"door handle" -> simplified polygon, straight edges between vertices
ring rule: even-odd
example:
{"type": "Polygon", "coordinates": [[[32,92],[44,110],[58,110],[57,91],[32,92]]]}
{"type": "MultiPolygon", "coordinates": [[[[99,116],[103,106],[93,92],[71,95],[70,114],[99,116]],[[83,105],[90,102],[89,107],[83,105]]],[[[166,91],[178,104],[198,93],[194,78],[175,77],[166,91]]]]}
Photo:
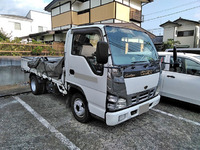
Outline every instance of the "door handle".
{"type": "Polygon", "coordinates": [[[69,72],[71,75],[74,75],[75,73],[76,72],[72,69],[70,69],[69,72]]]}
{"type": "Polygon", "coordinates": [[[175,76],[169,75],[166,76],[169,78],[175,78],[175,76]]]}

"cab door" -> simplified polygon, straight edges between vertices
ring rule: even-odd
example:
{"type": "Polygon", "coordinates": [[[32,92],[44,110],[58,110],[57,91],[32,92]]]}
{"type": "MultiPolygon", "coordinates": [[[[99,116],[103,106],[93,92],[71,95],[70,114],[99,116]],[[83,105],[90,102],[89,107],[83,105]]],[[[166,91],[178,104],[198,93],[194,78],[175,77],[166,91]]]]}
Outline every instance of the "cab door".
{"type": "Polygon", "coordinates": [[[200,94],[199,90],[200,88],[200,64],[188,58],[180,57],[178,57],[179,67],[175,70],[172,64],[173,64],[173,58],[171,55],[170,60],[171,65],[169,65],[169,70],[166,70],[162,72],[162,76],[163,80],[162,85],[161,95],[169,97],[187,102],[195,104],[200,105],[200,98],[199,100],[200,94]]]}
{"type": "Polygon", "coordinates": [[[98,28],[88,28],[84,29],[78,29],[72,30],[72,43],[71,50],[68,54],[67,61],[67,81],[76,86],[80,88],[83,92],[88,102],[89,111],[94,114],[102,118],[104,118],[106,101],[107,79],[107,71],[102,65],[97,63],[96,58],[96,49],[98,41],[102,41],[103,37],[100,29],[98,28]]]}

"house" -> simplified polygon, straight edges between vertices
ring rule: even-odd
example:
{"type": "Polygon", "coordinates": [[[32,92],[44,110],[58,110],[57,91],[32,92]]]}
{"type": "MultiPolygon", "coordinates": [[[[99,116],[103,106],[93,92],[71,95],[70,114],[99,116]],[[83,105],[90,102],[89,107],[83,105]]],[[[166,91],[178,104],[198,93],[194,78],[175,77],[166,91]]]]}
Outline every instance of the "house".
{"type": "Polygon", "coordinates": [[[129,22],[137,24],[139,26],[141,26],[142,18],[142,3],[148,3],[154,1],[152,0],[53,0],[50,4],[45,7],[45,11],[51,12],[52,22],[52,29],[55,30],[61,30],[69,28],[75,25],[78,25],[92,23],[125,23],[129,22]]]}
{"type": "Polygon", "coordinates": [[[24,18],[24,16],[10,15],[4,14],[0,15],[0,30],[7,34],[11,39],[12,40],[16,37],[21,37],[26,36],[33,33],[41,32],[49,30],[51,30],[51,15],[46,13],[39,12],[31,10],[24,18]]]}
{"type": "Polygon", "coordinates": [[[114,25],[126,27],[130,28],[144,31],[152,37],[154,38],[156,36],[141,28],[142,16],[142,4],[151,2],[154,0],[54,0],[46,6],[45,10],[51,13],[52,27],[52,31],[43,32],[29,35],[29,37],[48,43],[57,43],[57,44],[61,43],[62,45],[65,40],[65,36],[68,29],[74,26],[82,25],[83,24],[102,23],[110,25],[114,25]]]}
{"type": "Polygon", "coordinates": [[[184,18],[180,18],[174,21],[168,21],[160,25],[160,26],[164,28],[163,41],[164,42],[165,42],[169,39],[173,39],[174,41],[178,41],[181,43],[176,47],[187,48],[199,48],[200,46],[200,22],[191,20],[183,19],[184,18]]]}

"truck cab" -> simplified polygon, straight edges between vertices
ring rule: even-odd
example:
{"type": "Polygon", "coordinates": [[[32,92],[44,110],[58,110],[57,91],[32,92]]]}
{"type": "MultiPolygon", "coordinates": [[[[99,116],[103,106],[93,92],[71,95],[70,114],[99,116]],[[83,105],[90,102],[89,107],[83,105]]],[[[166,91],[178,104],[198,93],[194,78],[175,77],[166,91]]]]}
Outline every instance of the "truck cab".
{"type": "MultiPolygon", "coordinates": [[[[65,49],[64,63],[62,75],[60,80],[55,82],[61,93],[67,94],[71,103],[72,111],[76,119],[81,122],[87,122],[92,115],[103,120],[110,126],[116,125],[129,119],[139,115],[147,111],[159,103],[160,97],[158,93],[158,86],[160,75],[160,62],[155,48],[150,38],[143,32],[125,28],[102,25],[90,25],[86,26],[81,26],[69,29],[66,36],[65,49]]],[[[50,80],[44,76],[39,76],[46,80],[50,80]]]]}

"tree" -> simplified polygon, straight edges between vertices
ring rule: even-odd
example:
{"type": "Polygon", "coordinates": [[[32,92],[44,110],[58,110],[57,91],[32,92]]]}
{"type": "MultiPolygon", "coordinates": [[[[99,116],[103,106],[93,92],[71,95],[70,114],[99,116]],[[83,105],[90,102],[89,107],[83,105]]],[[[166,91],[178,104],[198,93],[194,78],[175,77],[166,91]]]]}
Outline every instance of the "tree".
{"type": "Polygon", "coordinates": [[[1,29],[0,31],[0,42],[4,41],[9,40],[8,34],[7,36],[1,29]]]}
{"type": "Polygon", "coordinates": [[[176,45],[178,44],[182,44],[178,41],[174,41],[174,39],[168,39],[166,43],[165,41],[163,47],[164,50],[172,48],[176,45]]]}

